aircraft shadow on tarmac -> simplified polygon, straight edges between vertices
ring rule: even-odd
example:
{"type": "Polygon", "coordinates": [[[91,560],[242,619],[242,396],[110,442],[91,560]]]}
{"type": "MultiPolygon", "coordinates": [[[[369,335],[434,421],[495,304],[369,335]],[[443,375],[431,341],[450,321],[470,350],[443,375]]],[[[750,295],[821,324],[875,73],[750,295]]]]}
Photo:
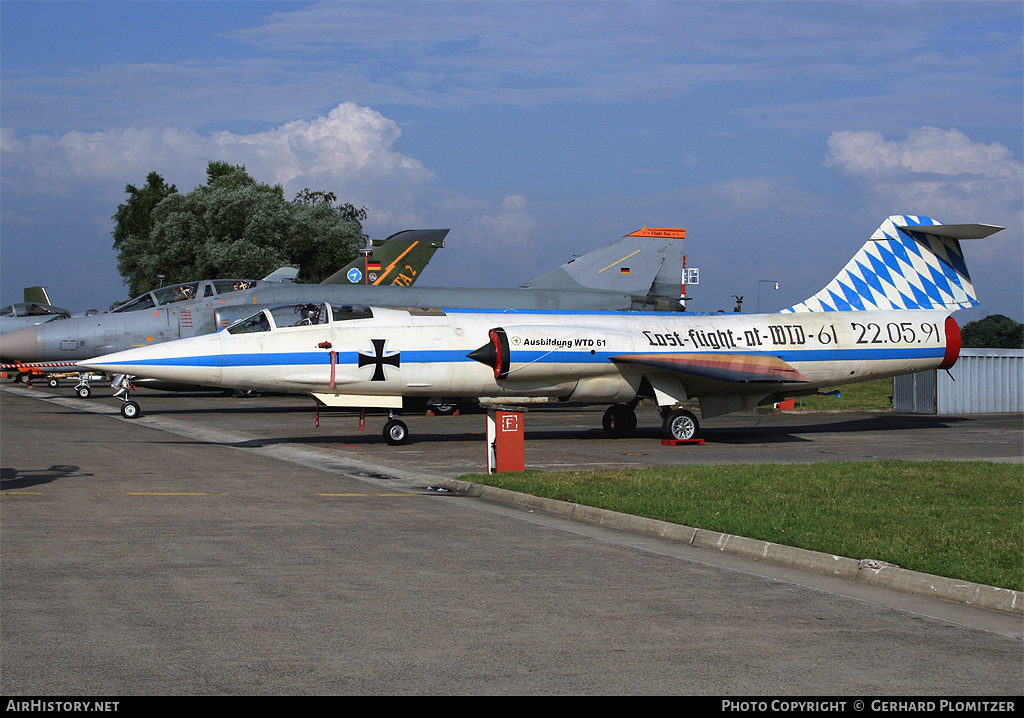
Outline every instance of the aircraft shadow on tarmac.
{"type": "MultiPolygon", "coordinates": [[[[945,428],[968,419],[960,417],[913,414],[853,414],[840,418],[833,414],[802,415],[787,412],[783,414],[736,414],[731,417],[713,419],[714,425],[703,424],[700,435],[707,444],[778,444],[813,441],[803,435],[816,434],[907,431],[945,428]],[[716,425],[732,419],[736,425],[716,425]]],[[[317,413],[317,405],[313,400],[286,405],[268,405],[257,402],[259,395],[237,397],[238,405],[229,407],[222,405],[204,407],[200,401],[185,407],[160,407],[160,399],[181,399],[182,395],[175,392],[147,394],[145,415],[175,417],[224,415],[317,413]]],[[[380,430],[387,413],[380,410],[368,410],[365,431],[336,427],[324,427],[299,436],[264,438],[228,444],[240,448],[252,448],[276,444],[320,445],[325,444],[383,444],[380,430]]],[[[525,439],[537,441],[579,440],[584,439],[616,441],[643,440],[660,441],[662,432],[656,415],[642,416],[634,436],[626,439],[609,437],[599,428],[531,429],[531,415],[557,413],[573,406],[545,409],[531,409],[525,419],[525,439]]],[[[467,430],[464,425],[451,432],[445,431],[442,423],[451,419],[444,416],[431,417],[415,412],[399,414],[407,422],[438,422],[425,431],[421,426],[411,426],[408,444],[450,442],[479,442],[484,428],[467,430]]],[[[350,420],[359,415],[354,409],[319,407],[321,420],[350,420]]],[[[192,397],[217,395],[223,398],[224,392],[188,394],[192,397]]],[[[483,409],[467,407],[467,413],[484,415],[483,409]]]]}
{"type": "MultiPolygon", "coordinates": [[[[946,428],[965,419],[957,417],[948,417],[895,415],[891,416],[865,415],[838,421],[817,421],[811,416],[799,424],[764,424],[710,427],[703,428],[700,435],[708,444],[743,444],[806,442],[814,440],[800,435],[811,434],[901,431],[946,428]]],[[[638,426],[634,435],[626,439],[607,436],[600,428],[580,429],[531,429],[529,413],[525,419],[524,437],[527,442],[534,440],[577,440],[586,439],[625,442],[630,440],[661,441],[661,428],[653,424],[638,426]]],[[[481,441],[484,433],[482,425],[479,431],[462,431],[454,433],[416,431],[411,425],[409,445],[417,443],[481,441]]],[[[280,440],[298,443],[321,443],[331,441],[354,443],[377,443],[381,439],[376,426],[372,431],[368,420],[367,430],[363,432],[355,431],[337,436],[308,436],[280,440]]],[[[447,417],[434,417],[430,421],[443,422],[447,417]]],[[[407,421],[414,417],[408,415],[401,417],[407,421]]]]}
{"type": "MultiPolygon", "coordinates": [[[[256,412],[263,414],[286,413],[308,413],[315,410],[315,401],[310,397],[297,397],[304,402],[290,405],[270,405],[258,402],[260,395],[233,397],[238,402],[236,406],[226,407],[221,404],[211,405],[204,405],[202,401],[193,401],[186,407],[160,407],[160,399],[181,401],[182,394],[168,393],[154,393],[143,398],[133,395],[143,407],[143,415],[159,415],[168,416],[183,415],[188,416],[238,414],[250,415],[256,412]]],[[[217,393],[197,393],[186,395],[187,399],[217,398],[226,398],[222,391],[217,393]]]]}
{"type": "Polygon", "coordinates": [[[4,491],[21,490],[51,483],[60,479],[71,477],[88,477],[93,475],[86,473],[79,473],[80,467],[72,465],[53,465],[46,469],[19,469],[7,467],[0,468],[0,490],[4,491]]]}
{"type": "MultiPolygon", "coordinates": [[[[811,418],[799,424],[720,427],[703,429],[702,436],[707,444],[779,444],[814,441],[808,434],[909,431],[946,428],[965,419],[953,417],[915,416],[894,415],[890,416],[866,416],[822,423],[816,422],[811,418]]],[[[365,432],[357,429],[339,431],[337,427],[323,427],[302,435],[256,438],[240,442],[228,442],[223,445],[239,448],[259,448],[274,445],[319,445],[380,446],[383,451],[398,447],[385,446],[379,430],[382,417],[368,417],[365,432]]],[[[530,430],[528,416],[524,435],[525,441],[577,441],[584,440],[625,442],[638,440],[654,442],[661,439],[660,427],[638,427],[635,435],[628,439],[608,437],[600,428],[586,429],[548,429],[530,430]]],[[[429,433],[411,425],[410,438],[406,446],[455,442],[481,442],[485,440],[484,429],[466,431],[464,425],[454,432],[444,432],[437,425],[429,433]]],[[[402,418],[409,421],[418,420],[444,423],[448,417],[422,417],[406,415],[402,418]]]]}
{"type": "Polygon", "coordinates": [[[813,440],[797,435],[836,433],[911,431],[929,429],[941,429],[965,420],[957,417],[918,416],[896,415],[886,416],[873,415],[846,419],[842,421],[817,422],[810,416],[802,424],[769,424],[746,426],[704,428],[701,435],[707,443],[734,444],[775,443],[813,440]]]}

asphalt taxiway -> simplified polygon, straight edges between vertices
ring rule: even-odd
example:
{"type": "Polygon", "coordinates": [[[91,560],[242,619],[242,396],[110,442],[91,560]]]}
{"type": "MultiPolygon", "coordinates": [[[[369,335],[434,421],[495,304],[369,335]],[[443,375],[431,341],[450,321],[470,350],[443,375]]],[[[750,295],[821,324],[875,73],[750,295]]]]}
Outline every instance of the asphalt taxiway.
{"type": "MultiPolygon", "coordinates": [[[[940,416],[867,412],[765,412],[732,414],[701,421],[704,445],[661,446],[660,420],[654,407],[638,407],[638,429],[635,438],[609,439],[601,430],[602,406],[525,406],[526,468],[538,470],[585,470],[687,464],[798,463],[822,461],[899,460],[984,460],[1021,463],[1024,459],[1024,422],[1019,414],[940,416]]],[[[217,393],[174,393],[140,390],[131,395],[142,408],[141,424],[171,430],[236,431],[245,436],[249,447],[274,445],[322,449],[370,463],[385,472],[411,471],[417,476],[451,477],[487,471],[485,415],[478,409],[455,416],[433,416],[408,412],[400,417],[409,425],[410,441],[402,446],[386,446],[381,432],[387,416],[380,414],[367,414],[362,431],[357,413],[319,409],[312,398],[297,396],[232,397],[217,393]]],[[[97,387],[92,399],[78,403],[70,386],[54,390],[33,388],[34,397],[51,393],[70,407],[116,415],[120,403],[109,388],[97,387]]],[[[5,384],[11,392],[28,391],[5,384]]]]}
{"type": "MultiPolygon", "coordinates": [[[[304,397],[242,398],[137,392],[144,416],[124,421],[109,395],[77,400],[69,388],[31,390],[5,385],[0,394],[2,429],[2,689],[6,695],[407,694],[1021,695],[1021,617],[873,587],[430,489],[437,481],[485,469],[484,415],[406,416],[412,440],[399,448],[383,444],[381,417],[368,416],[362,433],[354,415],[322,412],[304,397]]],[[[899,417],[887,414],[741,415],[705,422],[705,445],[661,446],[654,411],[640,411],[641,434],[632,440],[601,437],[600,410],[564,406],[557,411],[534,409],[526,414],[526,468],[596,468],[664,464],[935,458],[1021,461],[1021,416],[899,417]]]]}

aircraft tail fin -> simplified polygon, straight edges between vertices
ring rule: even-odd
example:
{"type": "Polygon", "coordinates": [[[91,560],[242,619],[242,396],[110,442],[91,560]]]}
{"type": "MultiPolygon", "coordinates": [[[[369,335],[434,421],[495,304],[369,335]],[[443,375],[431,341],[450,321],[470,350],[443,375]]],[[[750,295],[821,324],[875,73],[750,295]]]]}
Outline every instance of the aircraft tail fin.
{"type": "Polygon", "coordinates": [[[297,268],[287,267],[281,267],[265,277],[263,281],[293,282],[297,275],[299,270],[297,268]]]}
{"type": "Polygon", "coordinates": [[[678,304],[682,291],[683,248],[685,236],[685,229],[644,227],[596,250],[568,262],[521,285],[524,288],[557,290],[604,291],[641,297],[671,299],[678,304]]]}
{"type": "Polygon", "coordinates": [[[47,305],[53,304],[52,303],[49,298],[45,287],[41,286],[37,286],[33,287],[25,287],[23,291],[25,303],[35,303],[47,305]]]}
{"type": "Polygon", "coordinates": [[[372,240],[370,247],[361,251],[358,258],[323,281],[323,284],[387,285],[412,286],[437,249],[444,247],[444,239],[448,233],[449,229],[429,229],[425,230],[405,230],[392,235],[384,240],[372,240]]]}
{"type": "Polygon", "coordinates": [[[905,215],[894,215],[887,218],[869,240],[828,285],[812,297],[781,312],[812,312],[905,309],[946,309],[950,311],[976,306],[979,302],[958,240],[984,238],[1004,228],[992,225],[976,224],[944,225],[931,218],[905,215]]]}

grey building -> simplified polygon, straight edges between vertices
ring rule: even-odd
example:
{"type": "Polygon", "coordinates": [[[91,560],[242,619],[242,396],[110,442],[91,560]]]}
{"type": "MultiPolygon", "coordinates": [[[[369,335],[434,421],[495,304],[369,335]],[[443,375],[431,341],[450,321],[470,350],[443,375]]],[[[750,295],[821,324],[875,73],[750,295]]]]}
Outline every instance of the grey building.
{"type": "Polygon", "coordinates": [[[898,412],[934,414],[963,414],[1024,412],[1024,350],[1012,349],[965,348],[960,351],[959,359],[950,370],[932,370],[894,377],[893,396],[893,410],[898,412]]]}

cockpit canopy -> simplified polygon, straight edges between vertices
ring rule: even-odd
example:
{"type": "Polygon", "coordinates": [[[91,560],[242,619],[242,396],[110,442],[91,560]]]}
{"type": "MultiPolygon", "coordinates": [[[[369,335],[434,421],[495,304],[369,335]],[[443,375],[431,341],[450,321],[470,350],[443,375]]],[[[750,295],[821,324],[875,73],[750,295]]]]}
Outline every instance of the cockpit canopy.
{"type": "Polygon", "coordinates": [[[255,288],[257,284],[257,280],[239,279],[224,279],[189,282],[160,288],[139,296],[120,306],[111,310],[115,312],[126,312],[142,310],[182,301],[186,301],[209,297],[255,288]]]}
{"type": "Polygon", "coordinates": [[[239,334],[270,331],[274,329],[335,323],[348,320],[372,318],[373,314],[369,307],[354,305],[334,305],[327,303],[294,303],[275,306],[258,312],[227,327],[225,331],[234,334],[239,334]]]}
{"type": "Polygon", "coordinates": [[[66,318],[70,317],[70,312],[65,309],[51,305],[32,302],[27,302],[23,303],[16,303],[0,309],[0,316],[9,317],[50,316],[57,316],[60,318],[66,318]]]}

